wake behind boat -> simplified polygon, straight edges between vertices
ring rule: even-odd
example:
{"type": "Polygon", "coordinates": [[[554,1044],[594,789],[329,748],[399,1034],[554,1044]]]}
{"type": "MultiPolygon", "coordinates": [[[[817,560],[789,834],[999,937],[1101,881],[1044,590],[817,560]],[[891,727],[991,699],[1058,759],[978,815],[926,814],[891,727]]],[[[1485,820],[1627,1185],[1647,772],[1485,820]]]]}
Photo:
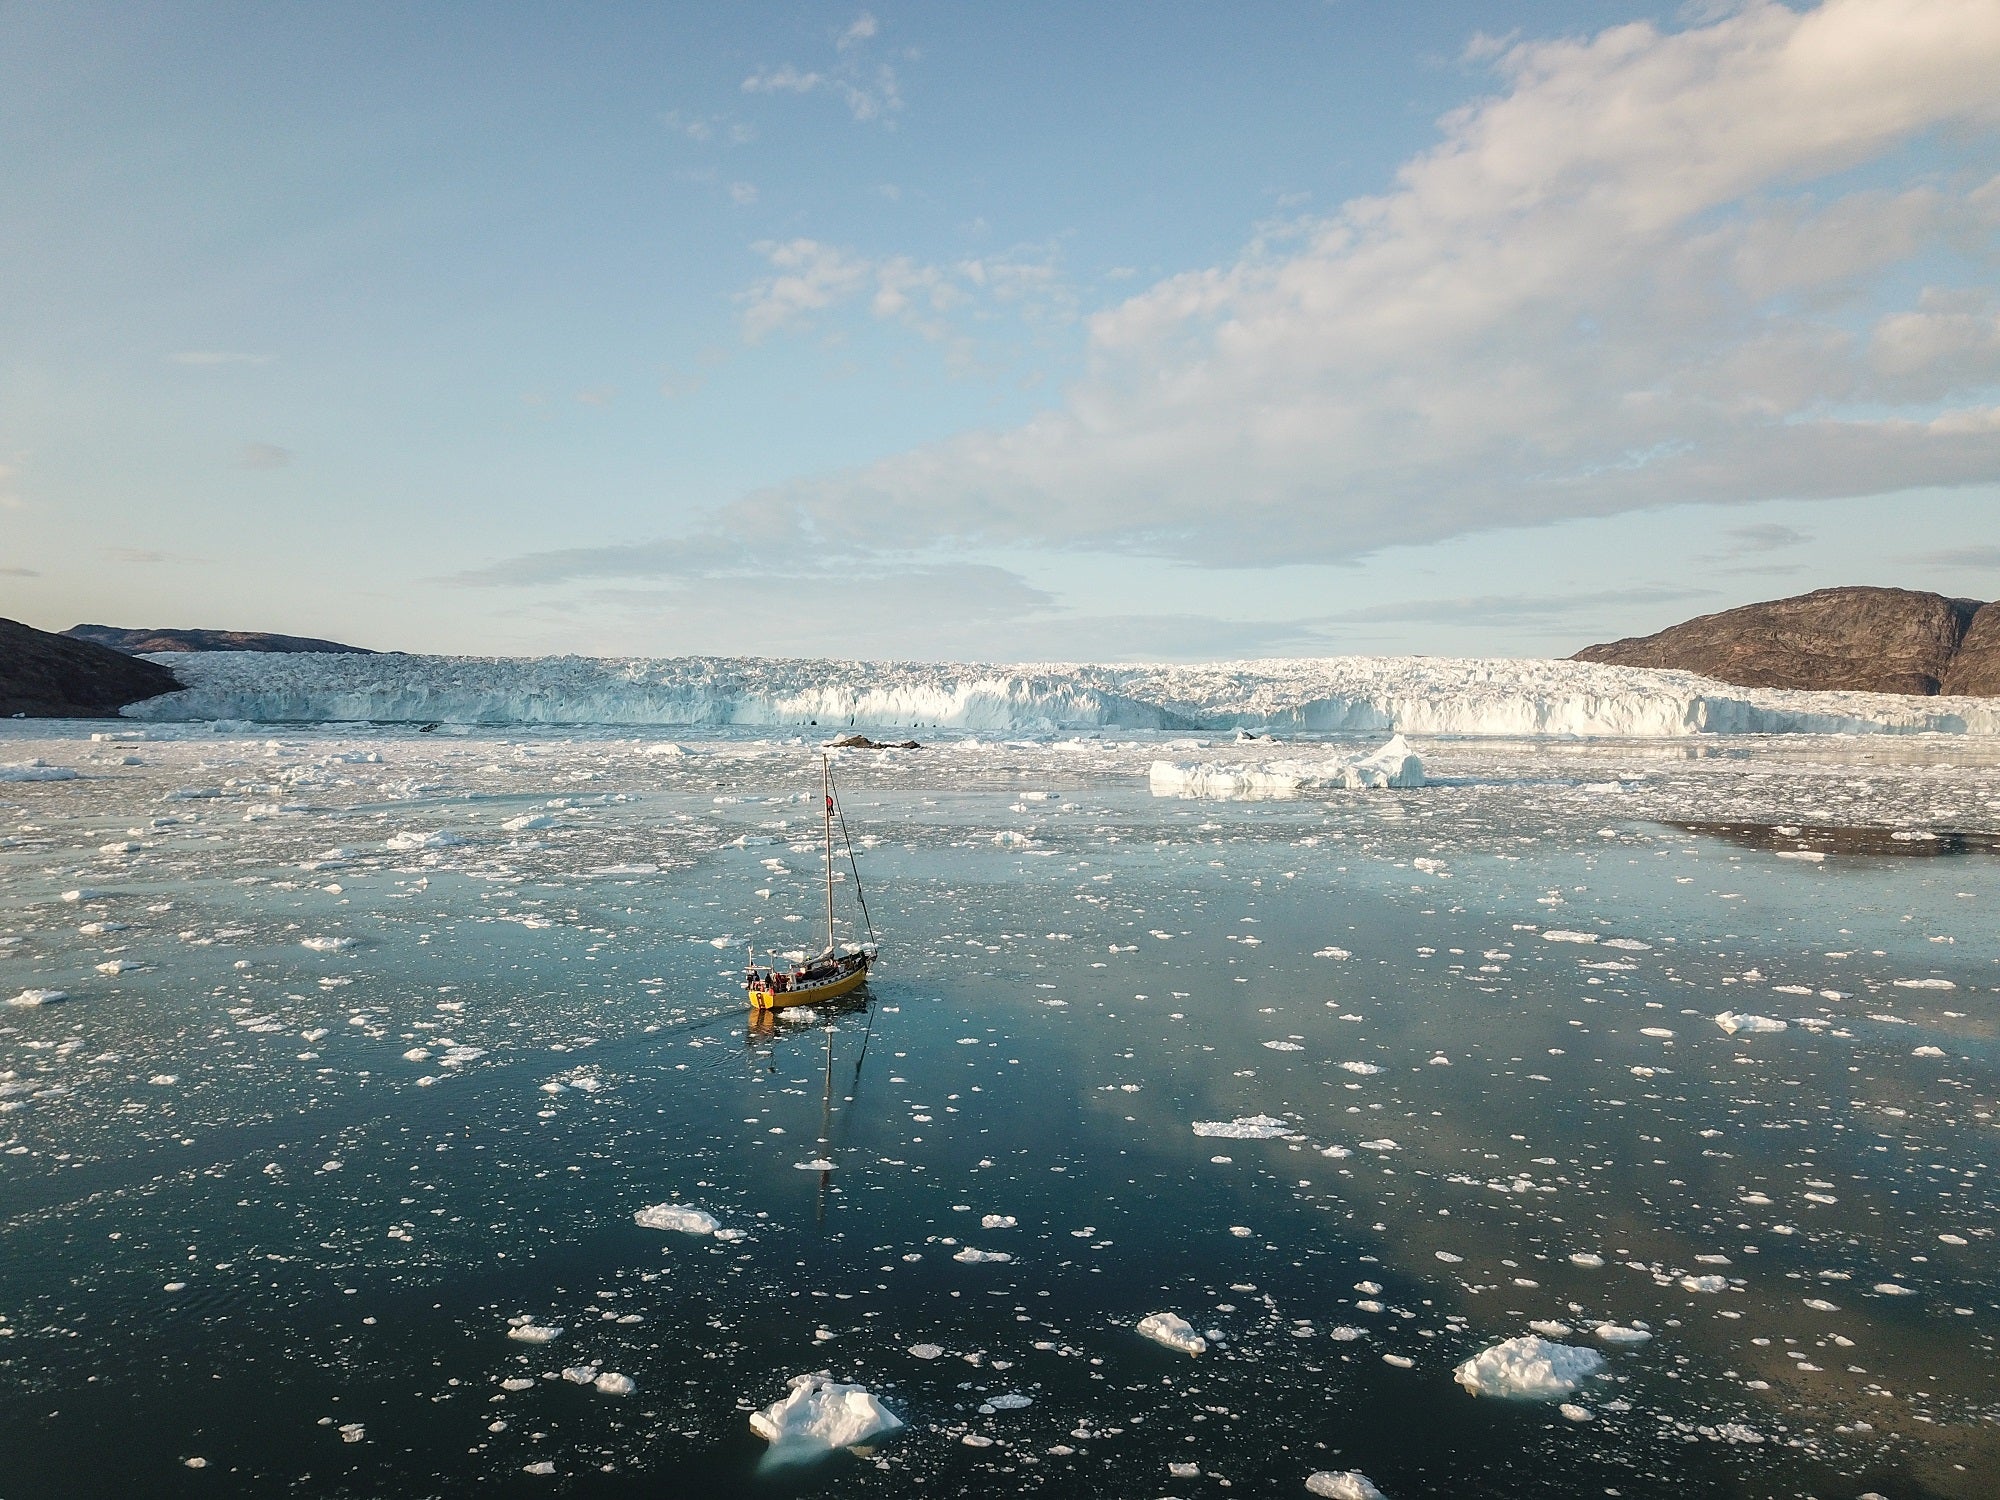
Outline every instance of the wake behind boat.
{"type": "Polygon", "coordinates": [[[878,952],[852,846],[836,798],[829,757],[822,755],[826,921],[826,944],[818,955],[786,967],[758,964],[753,951],[744,977],[751,1009],[761,1011],[816,1004],[849,995],[863,986],[878,952]],[[868,937],[866,942],[842,944],[838,941],[834,884],[834,826],[837,818],[854,882],[857,901],[868,937]]]}

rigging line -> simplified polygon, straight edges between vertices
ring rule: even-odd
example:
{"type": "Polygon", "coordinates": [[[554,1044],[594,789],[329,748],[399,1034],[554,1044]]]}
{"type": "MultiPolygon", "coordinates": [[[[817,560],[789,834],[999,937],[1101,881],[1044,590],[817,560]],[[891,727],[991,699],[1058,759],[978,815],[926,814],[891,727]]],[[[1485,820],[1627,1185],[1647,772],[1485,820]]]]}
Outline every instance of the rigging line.
{"type": "Polygon", "coordinates": [[[834,814],[839,823],[842,838],[854,877],[857,899],[861,909],[871,945],[879,946],[865,897],[851,840],[844,817],[844,809],[841,805],[836,791],[834,795],[834,814]]]}

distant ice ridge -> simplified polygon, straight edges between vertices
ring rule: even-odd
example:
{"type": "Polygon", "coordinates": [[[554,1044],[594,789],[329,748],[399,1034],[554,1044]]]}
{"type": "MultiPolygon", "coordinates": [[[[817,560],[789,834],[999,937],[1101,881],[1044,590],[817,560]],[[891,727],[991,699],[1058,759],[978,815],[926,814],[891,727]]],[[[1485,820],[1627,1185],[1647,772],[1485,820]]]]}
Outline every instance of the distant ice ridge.
{"type": "Polygon", "coordinates": [[[1261,727],[1292,731],[1449,735],[1659,737],[1748,733],[2000,733],[2000,700],[1743,689],[1680,672],[1565,661],[1399,657],[1343,657],[1176,666],[1023,665],[1007,666],[724,658],[620,659],[225,653],[180,653],[170,663],[187,688],[125,709],[138,719],[283,723],[361,721],[499,725],[568,724],[937,729],[1007,732],[1092,729],[1197,730],[1261,727]]]}

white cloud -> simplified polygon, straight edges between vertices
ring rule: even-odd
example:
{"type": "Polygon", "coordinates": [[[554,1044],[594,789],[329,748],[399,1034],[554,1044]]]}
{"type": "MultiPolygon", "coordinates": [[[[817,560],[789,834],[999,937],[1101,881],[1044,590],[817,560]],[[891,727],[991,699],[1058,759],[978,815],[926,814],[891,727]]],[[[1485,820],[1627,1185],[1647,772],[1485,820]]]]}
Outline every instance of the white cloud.
{"type": "Polygon", "coordinates": [[[861,55],[880,29],[876,17],[864,11],[835,38],[835,58],[825,70],[806,70],[788,62],[775,67],[761,67],[742,80],[741,91],[752,94],[829,92],[842,100],[856,122],[888,122],[903,106],[899,80],[893,67],[885,62],[870,63],[861,55]]]}
{"type": "Polygon", "coordinates": [[[862,11],[842,33],[835,44],[839,52],[847,52],[876,35],[879,29],[879,22],[870,12],[862,11]]]}
{"type": "Polygon", "coordinates": [[[759,192],[755,185],[746,181],[738,181],[730,184],[727,191],[733,203],[739,206],[749,206],[758,202],[759,192]]]}
{"type": "MultiPolygon", "coordinates": [[[[1585,37],[1493,47],[1499,90],[1443,117],[1439,144],[1402,166],[1390,191],[1261,233],[1234,262],[1167,278],[1088,321],[1087,373],[1058,407],[1010,430],[974,432],[867,467],[745,496],[676,548],[802,538],[838,549],[1013,546],[1137,552],[1223,565],[1321,561],[1488,529],[1676,504],[1857,496],[2000,479],[2000,347],[1993,304],[1953,283],[1985,288],[2000,205],[1994,146],[2000,110],[2000,7],[1991,0],[1832,0],[1806,12],[1755,1],[1676,32],[1638,22],[1585,37]]],[[[866,295],[874,315],[930,322],[951,313],[950,298],[994,295],[992,268],[928,267],[802,241],[761,246],[775,273],[745,296],[744,332],[758,338],[866,295]]]]}
{"type": "Polygon", "coordinates": [[[925,264],[906,256],[872,258],[807,238],[757,242],[752,248],[772,266],[772,273],[742,294],[744,335],[754,342],[782,329],[808,326],[817,315],[862,298],[875,318],[902,322],[929,338],[942,340],[953,336],[948,314],[971,305],[1007,309],[1030,324],[1072,323],[1077,315],[1074,292],[1063,279],[1051,248],[1026,247],[992,256],[965,258],[948,265],[925,264]]]}
{"type": "Polygon", "coordinates": [[[1806,14],[1763,3],[1680,33],[1627,24],[1588,39],[1515,44],[1498,57],[1503,91],[1446,116],[1440,145],[1403,166],[1394,190],[1254,244],[1235,263],[1171,277],[1090,321],[1090,373],[1059,409],[1011,431],[973,434],[847,475],[756,498],[760,515],[787,508],[817,532],[1131,548],[1236,561],[1335,556],[1492,526],[1668,503],[1867,493],[2000,477],[2000,428],[1986,410],[1902,411],[1904,402],[1973,399],[2000,371],[1980,318],[1939,293],[1869,338],[1829,313],[1892,295],[1895,275],[2000,222],[2000,190],[1930,173],[1904,151],[1921,134],[1946,125],[1989,148],[2000,111],[2000,9],[1986,0],[1835,0],[1806,14]],[[1838,174],[1865,166],[1906,179],[1897,188],[1844,189],[1838,174]]]}

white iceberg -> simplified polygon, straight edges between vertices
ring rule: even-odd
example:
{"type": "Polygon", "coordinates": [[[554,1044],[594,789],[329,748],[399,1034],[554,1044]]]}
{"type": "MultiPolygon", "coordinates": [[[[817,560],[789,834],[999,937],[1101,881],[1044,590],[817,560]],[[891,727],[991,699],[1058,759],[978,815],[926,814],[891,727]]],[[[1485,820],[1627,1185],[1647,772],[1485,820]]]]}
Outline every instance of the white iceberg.
{"type": "Polygon", "coordinates": [[[1387,1500],[1382,1492],[1360,1471],[1320,1471],[1310,1475],[1305,1482],[1306,1492],[1324,1500],[1387,1500]]]}
{"type": "Polygon", "coordinates": [[[1315,762],[1292,758],[1255,762],[1179,762],[1156,759],[1149,768],[1148,780],[1155,795],[1193,797],[1249,797],[1283,795],[1315,789],[1406,789],[1425,785],[1423,763],[1399,734],[1374,753],[1354,759],[1330,757],[1315,762]]]}
{"type": "Polygon", "coordinates": [[[896,1432],[904,1424],[862,1385],[837,1383],[823,1373],[794,1377],[787,1395],[767,1408],[753,1413],[749,1420],[752,1431],[771,1444],[766,1463],[806,1462],[896,1432]]]}
{"type": "Polygon", "coordinates": [[[51,766],[37,758],[29,761],[0,764],[0,782],[11,782],[15,783],[65,781],[79,779],[79,773],[71,768],[51,766]]]}
{"type": "Polygon", "coordinates": [[[1295,1127],[1284,1120],[1264,1115],[1239,1117],[1231,1121],[1197,1121],[1192,1124],[1192,1132],[1199,1137],[1234,1139],[1272,1139],[1292,1133],[1295,1127]]]}
{"type": "Polygon", "coordinates": [[[1782,1032],[1788,1029],[1786,1021],[1748,1013],[1724,1012],[1714,1016],[1715,1024],[1728,1034],[1762,1034],[1782,1032]]]}
{"type": "Polygon", "coordinates": [[[1192,1356],[1198,1356],[1208,1348],[1208,1341],[1184,1319],[1174,1313],[1152,1313],[1140,1320],[1136,1326],[1141,1335],[1167,1347],[1192,1356]]]}
{"type": "Polygon", "coordinates": [[[639,1227],[698,1235],[715,1234],[720,1222],[714,1215],[695,1207],[677,1204],[662,1204],[642,1208],[635,1213],[634,1220],[639,1227]]]}
{"type": "Polygon", "coordinates": [[[1605,1357],[1596,1350],[1554,1342],[1532,1335],[1524,1335],[1490,1347],[1455,1368],[1454,1379],[1471,1394],[1548,1401],[1572,1394],[1584,1380],[1604,1369],[1605,1357]]]}

